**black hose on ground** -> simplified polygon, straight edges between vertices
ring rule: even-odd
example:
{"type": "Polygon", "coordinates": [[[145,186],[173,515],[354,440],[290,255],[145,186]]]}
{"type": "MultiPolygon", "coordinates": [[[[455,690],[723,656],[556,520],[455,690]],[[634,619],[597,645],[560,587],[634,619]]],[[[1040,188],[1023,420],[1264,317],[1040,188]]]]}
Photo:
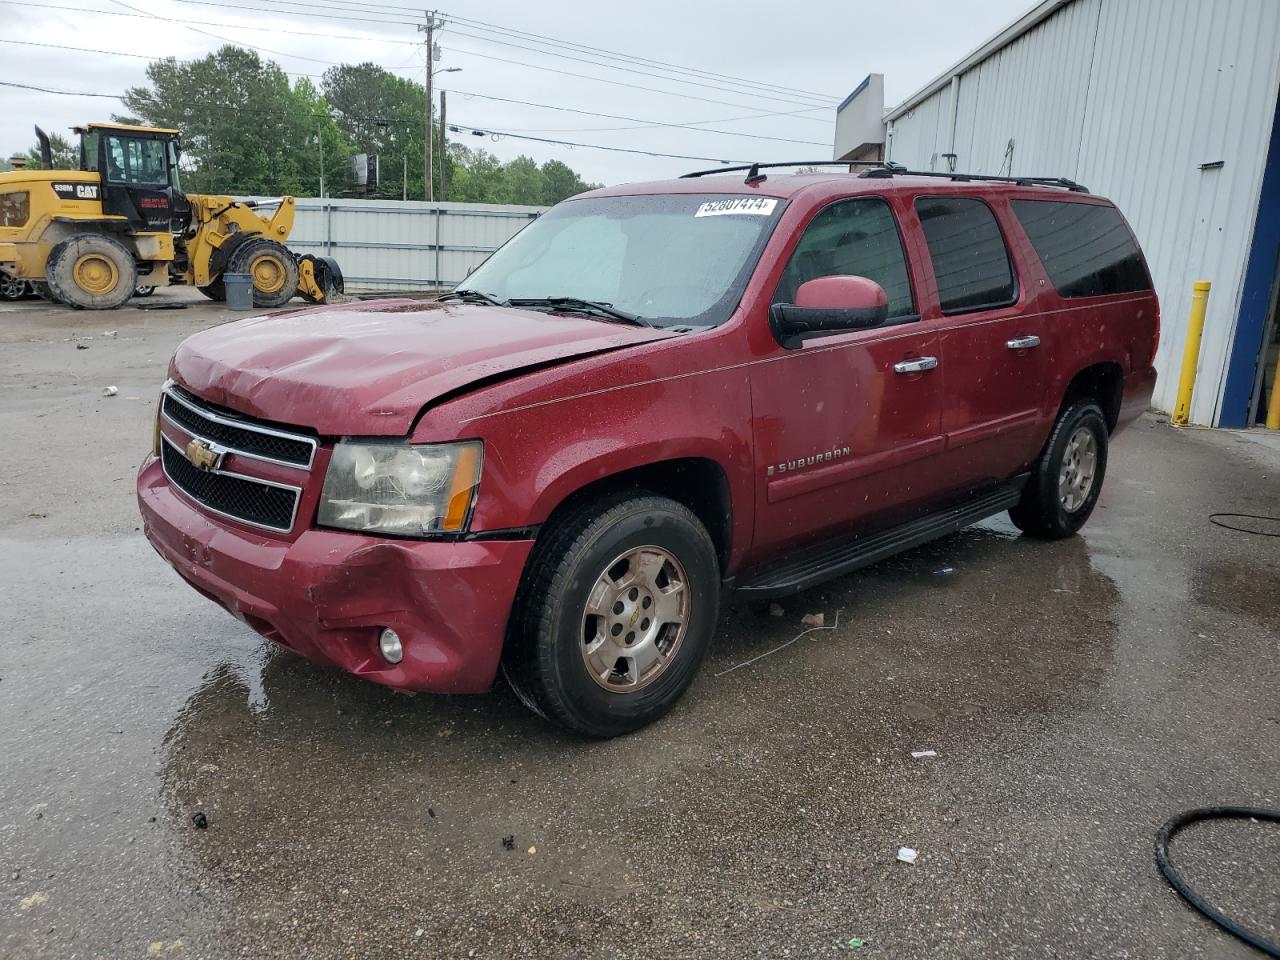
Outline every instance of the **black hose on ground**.
{"type": "Polygon", "coordinates": [[[1155,841],[1155,857],[1162,874],[1171,886],[1190,904],[1225,930],[1272,957],[1280,958],[1280,946],[1237,924],[1210,905],[1185,882],[1170,861],[1168,847],[1173,837],[1186,826],[1199,821],[1215,819],[1244,819],[1280,823],[1280,810],[1226,806],[1216,806],[1189,810],[1170,819],[1158,831],[1155,841]]]}
{"type": "Polygon", "coordinates": [[[1273,537],[1280,537],[1280,517],[1232,513],[1213,513],[1208,518],[1211,523],[1226,529],[1255,535],[1273,537]],[[1275,525],[1275,529],[1270,530],[1253,528],[1229,521],[1242,521],[1261,521],[1275,525]]]}

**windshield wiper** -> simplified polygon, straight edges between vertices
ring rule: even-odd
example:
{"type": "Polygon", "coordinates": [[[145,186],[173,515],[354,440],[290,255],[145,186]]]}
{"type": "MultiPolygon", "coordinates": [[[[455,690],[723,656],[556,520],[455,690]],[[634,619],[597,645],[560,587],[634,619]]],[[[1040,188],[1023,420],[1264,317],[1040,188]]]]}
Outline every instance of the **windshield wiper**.
{"type": "Polygon", "coordinates": [[[592,313],[634,325],[653,328],[655,324],[640,315],[630,313],[613,307],[610,303],[573,297],[559,296],[561,297],[528,298],[514,299],[509,304],[516,306],[548,306],[560,309],[588,313],[592,313]]]}
{"type": "Polygon", "coordinates": [[[494,306],[508,307],[512,305],[509,301],[498,298],[478,290],[464,289],[458,289],[437,297],[438,302],[456,300],[461,302],[482,303],[494,306]]]}

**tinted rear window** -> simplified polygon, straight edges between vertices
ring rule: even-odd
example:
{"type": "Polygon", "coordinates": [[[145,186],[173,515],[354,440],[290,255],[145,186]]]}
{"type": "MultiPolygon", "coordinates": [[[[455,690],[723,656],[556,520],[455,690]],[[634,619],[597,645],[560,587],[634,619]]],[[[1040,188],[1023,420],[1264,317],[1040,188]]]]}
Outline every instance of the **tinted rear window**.
{"type": "Polygon", "coordinates": [[[1013,200],[1012,205],[1016,216],[1026,232],[1058,293],[1064,297],[1087,297],[1151,289],[1151,281],[1137,245],[1115,207],[1061,201],[1013,200]]]}
{"type": "Polygon", "coordinates": [[[1011,304],[1016,298],[1016,287],[1007,249],[993,213],[985,202],[972,198],[925,197],[916,199],[916,210],[921,221],[934,270],[942,312],[949,314],[976,311],[1011,304]]]}

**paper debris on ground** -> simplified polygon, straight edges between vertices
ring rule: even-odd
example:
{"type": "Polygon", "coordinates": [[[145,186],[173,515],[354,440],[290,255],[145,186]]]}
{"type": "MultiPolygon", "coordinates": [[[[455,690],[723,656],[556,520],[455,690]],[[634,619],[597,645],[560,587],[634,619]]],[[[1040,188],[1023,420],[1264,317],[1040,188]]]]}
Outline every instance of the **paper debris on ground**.
{"type": "Polygon", "coordinates": [[[804,626],[815,627],[820,627],[825,625],[825,615],[821,612],[817,613],[810,613],[805,615],[801,618],[801,622],[804,626]]]}
{"type": "Polygon", "coordinates": [[[111,385],[104,388],[102,393],[104,397],[109,397],[116,396],[119,391],[117,386],[111,385]]]}
{"type": "Polygon", "coordinates": [[[936,757],[937,755],[936,750],[921,750],[919,751],[912,751],[910,755],[914,758],[936,757]]]}
{"type": "Polygon", "coordinates": [[[20,909],[24,911],[28,910],[34,907],[43,905],[48,902],[49,898],[47,894],[43,892],[38,891],[22,899],[19,904],[20,909]]]}
{"type": "Polygon", "coordinates": [[[897,853],[897,859],[902,862],[910,864],[915,864],[919,852],[915,849],[907,847],[900,847],[897,853]]]}

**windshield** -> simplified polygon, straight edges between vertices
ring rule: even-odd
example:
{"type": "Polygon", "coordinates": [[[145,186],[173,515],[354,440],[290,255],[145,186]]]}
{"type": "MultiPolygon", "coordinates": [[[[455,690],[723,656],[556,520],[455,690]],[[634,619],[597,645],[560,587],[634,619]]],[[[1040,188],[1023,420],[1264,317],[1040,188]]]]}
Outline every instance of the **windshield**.
{"type": "Polygon", "coordinates": [[[165,186],[168,182],[165,142],[157,139],[108,136],[107,141],[107,156],[108,178],[111,182],[150,186],[165,186]]]}
{"type": "Polygon", "coordinates": [[[785,204],[776,198],[670,194],[590,198],[564,202],[546,213],[503,246],[459,286],[505,300],[569,297],[605,303],[659,325],[714,325],[725,321],[736,307],[748,277],[785,204]]]}

